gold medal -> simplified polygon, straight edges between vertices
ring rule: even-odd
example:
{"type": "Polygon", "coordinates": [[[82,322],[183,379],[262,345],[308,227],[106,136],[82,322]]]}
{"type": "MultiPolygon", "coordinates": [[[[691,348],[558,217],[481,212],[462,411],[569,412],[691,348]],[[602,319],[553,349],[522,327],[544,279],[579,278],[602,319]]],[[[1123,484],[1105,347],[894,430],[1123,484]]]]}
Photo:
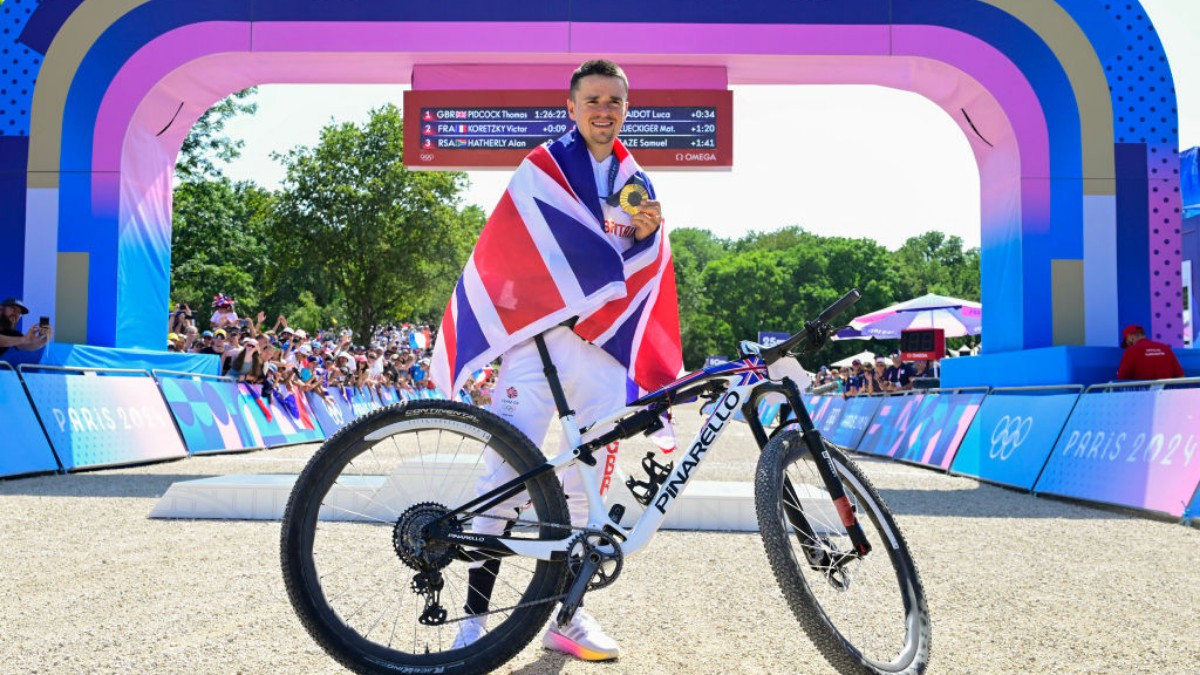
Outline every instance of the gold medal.
{"type": "Polygon", "coordinates": [[[622,210],[631,215],[637,214],[641,204],[649,199],[648,191],[641,185],[634,182],[630,182],[621,189],[619,197],[619,205],[622,210]]]}

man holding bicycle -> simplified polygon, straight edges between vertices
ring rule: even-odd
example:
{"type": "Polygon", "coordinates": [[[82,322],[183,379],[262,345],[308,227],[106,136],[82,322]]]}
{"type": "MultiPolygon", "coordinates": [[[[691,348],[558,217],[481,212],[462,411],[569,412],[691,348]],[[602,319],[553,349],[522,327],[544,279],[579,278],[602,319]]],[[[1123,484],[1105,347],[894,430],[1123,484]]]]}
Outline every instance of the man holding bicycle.
{"type": "MultiPolygon", "coordinates": [[[[577,419],[586,422],[622,406],[638,391],[656,388],[674,379],[682,365],[673,269],[660,207],[649,181],[617,138],[628,111],[628,80],[619,66],[607,60],[585,61],[572,75],[566,109],[577,126],[560,139],[535,149],[520,166],[486,226],[445,313],[430,374],[442,390],[456,393],[466,376],[504,354],[491,409],[540,446],[556,408],[535,336],[542,336],[550,359],[558,370],[565,396],[577,419]]],[[[566,627],[552,621],[543,641],[546,647],[589,660],[614,659],[620,649],[591,616],[579,609],[566,627]]],[[[501,561],[491,560],[472,565],[465,611],[472,616],[463,622],[454,647],[468,646],[486,633],[489,603],[501,561]]],[[[574,527],[587,527],[587,503],[580,471],[600,471],[579,463],[561,475],[574,527]]],[[[516,497],[473,519],[473,533],[499,535],[519,513],[524,497],[516,497]]],[[[517,476],[513,469],[489,451],[487,472],[476,487],[480,495],[517,476]]]]}

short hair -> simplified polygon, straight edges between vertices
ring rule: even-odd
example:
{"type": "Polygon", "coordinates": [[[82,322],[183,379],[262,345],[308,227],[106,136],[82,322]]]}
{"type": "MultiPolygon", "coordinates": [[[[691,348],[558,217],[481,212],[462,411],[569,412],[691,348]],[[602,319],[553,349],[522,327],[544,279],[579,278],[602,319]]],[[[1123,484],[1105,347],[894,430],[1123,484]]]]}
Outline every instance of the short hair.
{"type": "Polygon", "coordinates": [[[594,59],[583,62],[571,75],[569,97],[573,98],[577,91],[579,82],[582,78],[592,75],[598,75],[619,78],[623,83],[628,93],[629,85],[626,75],[620,66],[614,62],[606,59],[594,59]]]}

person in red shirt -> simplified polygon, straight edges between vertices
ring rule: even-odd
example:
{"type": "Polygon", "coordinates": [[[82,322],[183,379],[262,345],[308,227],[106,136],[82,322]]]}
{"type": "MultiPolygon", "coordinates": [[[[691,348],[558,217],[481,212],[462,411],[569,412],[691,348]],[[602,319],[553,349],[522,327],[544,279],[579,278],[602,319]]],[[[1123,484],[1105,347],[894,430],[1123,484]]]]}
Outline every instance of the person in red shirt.
{"type": "Polygon", "coordinates": [[[1125,350],[1116,375],[1116,380],[1152,380],[1184,377],[1184,372],[1175,354],[1170,346],[1147,338],[1144,329],[1138,325],[1130,325],[1123,330],[1122,339],[1125,350]]]}

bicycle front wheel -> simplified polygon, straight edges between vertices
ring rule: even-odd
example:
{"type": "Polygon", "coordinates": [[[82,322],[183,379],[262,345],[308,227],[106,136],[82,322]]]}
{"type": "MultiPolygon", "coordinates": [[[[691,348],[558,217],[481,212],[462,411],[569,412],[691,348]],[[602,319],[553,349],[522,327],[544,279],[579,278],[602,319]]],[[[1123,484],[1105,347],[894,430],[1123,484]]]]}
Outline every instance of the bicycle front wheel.
{"type": "Polygon", "coordinates": [[[872,548],[863,558],[849,555],[854,549],[815,463],[826,458],[814,458],[795,428],[775,435],[763,450],[757,469],[755,488],[757,517],[770,564],[787,602],[806,633],[830,663],[841,672],[863,672],[911,675],[924,672],[930,656],[931,626],[922,584],[906,543],[889,510],[860,469],[834,445],[824,440],[824,447],[872,548]]]}
{"type": "MultiPolygon", "coordinates": [[[[413,401],[384,408],[352,422],[324,444],[298,478],[285,511],[281,537],[281,561],[285,583],[295,611],[313,638],[339,663],[357,672],[470,673],[490,671],[517,655],[547,621],[562,592],[567,572],[565,563],[489,554],[426,538],[431,524],[476,497],[481,486],[497,485],[542,465],[544,457],[521,432],[488,411],[449,401],[413,401]],[[466,647],[456,647],[455,640],[466,619],[485,624],[483,635],[466,647]]],[[[561,485],[552,471],[525,482],[524,490],[485,514],[455,517],[449,527],[465,533],[485,531],[514,538],[559,539],[570,535],[568,512],[561,485]]]]}

